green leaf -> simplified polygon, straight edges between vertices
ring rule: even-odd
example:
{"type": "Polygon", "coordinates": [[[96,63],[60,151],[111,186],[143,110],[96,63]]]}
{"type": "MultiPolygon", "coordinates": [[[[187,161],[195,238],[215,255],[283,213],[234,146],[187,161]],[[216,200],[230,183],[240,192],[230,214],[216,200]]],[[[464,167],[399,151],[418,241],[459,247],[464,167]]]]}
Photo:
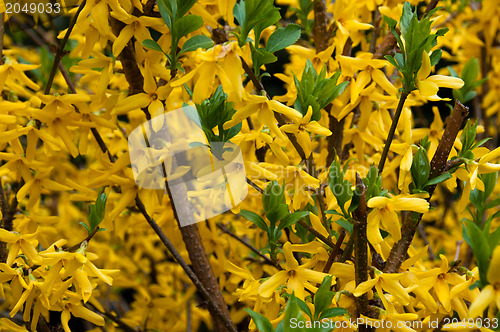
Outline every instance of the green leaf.
{"type": "Polygon", "coordinates": [[[147,39],[142,42],[142,45],[146,47],[154,50],[157,51],[164,53],[164,52],[160,46],[156,41],[149,39],[147,39]]]}
{"type": "Polygon", "coordinates": [[[260,71],[261,66],[267,64],[277,61],[277,57],[263,48],[255,49],[255,47],[251,44],[250,43],[251,50],[251,54],[253,65],[254,72],[258,75],[260,71]]]}
{"type": "Polygon", "coordinates": [[[81,224],[87,231],[89,235],[91,232],[92,232],[87,224],[83,222],[79,222],[80,226],[81,224]]]}
{"type": "Polygon", "coordinates": [[[207,146],[207,145],[201,142],[191,142],[187,145],[191,148],[196,148],[202,146],[207,146]]]}
{"type": "Polygon", "coordinates": [[[489,261],[491,254],[491,250],[488,239],[481,229],[474,223],[468,220],[467,221],[467,232],[470,242],[471,247],[473,251],[479,270],[481,284],[486,286],[487,282],[487,273],[489,265],[489,261]]]}
{"type": "Polygon", "coordinates": [[[100,223],[104,218],[105,214],[105,207],[107,199],[107,195],[105,193],[101,193],[98,197],[96,201],[96,213],[99,220],[100,223]]]}
{"type": "Polygon", "coordinates": [[[424,187],[434,185],[436,185],[447,180],[451,178],[453,176],[448,172],[445,173],[440,175],[430,180],[425,183],[424,187]]]}
{"type": "Polygon", "coordinates": [[[332,303],[332,300],[334,296],[334,292],[330,290],[331,286],[332,278],[331,276],[326,276],[323,280],[320,286],[315,294],[314,298],[315,314],[314,313],[315,319],[319,318],[320,313],[329,308],[332,303]]]}
{"type": "Polygon", "coordinates": [[[177,13],[177,18],[183,17],[193,6],[196,2],[198,0],[177,0],[177,8],[178,6],[177,13]]]}
{"type": "Polygon", "coordinates": [[[202,35],[195,35],[189,39],[183,44],[183,48],[182,49],[179,53],[179,55],[183,53],[194,51],[198,49],[198,48],[202,48],[204,49],[212,47],[214,43],[209,37],[202,35]]]}
{"type": "Polygon", "coordinates": [[[282,204],[286,204],[283,187],[279,185],[276,180],[269,183],[266,188],[262,197],[264,209],[266,211],[270,211],[275,208],[282,204]]]}
{"type": "Polygon", "coordinates": [[[301,26],[294,24],[290,24],[283,28],[279,28],[275,31],[273,33],[269,38],[266,45],[267,52],[273,53],[277,51],[285,48],[293,44],[300,38],[301,32],[301,26]]]}
{"type": "Polygon", "coordinates": [[[436,49],[438,50],[433,51],[431,55],[430,56],[430,60],[431,66],[435,66],[439,61],[440,60],[442,55],[442,50],[440,49],[436,49]]]}
{"type": "Polygon", "coordinates": [[[353,224],[348,221],[345,219],[342,218],[335,221],[335,223],[336,223],[345,229],[350,233],[348,234],[352,234],[353,230],[353,224]]]}
{"type": "Polygon", "coordinates": [[[471,58],[464,67],[463,71],[462,72],[462,78],[465,83],[466,84],[470,84],[474,82],[478,76],[479,74],[479,63],[477,59],[475,58],[471,58]]]}
{"type": "MultiPolygon", "coordinates": [[[[285,311],[285,315],[284,320],[286,322],[290,322],[293,318],[297,323],[300,322],[304,322],[304,319],[300,309],[298,305],[296,296],[293,293],[289,298],[285,311]]],[[[291,324],[284,324],[284,330],[285,332],[294,331],[303,331],[306,329],[302,328],[292,328],[291,324]]]]}
{"type": "Polygon", "coordinates": [[[334,308],[330,308],[322,312],[319,318],[320,321],[325,318],[331,318],[344,315],[348,313],[348,312],[345,308],[335,307],[334,308]]]}
{"type": "Polygon", "coordinates": [[[275,224],[290,214],[289,211],[288,206],[285,204],[281,204],[277,206],[268,211],[266,211],[266,216],[269,221],[273,224],[275,224]]]}
{"type": "Polygon", "coordinates": [[[243,310],[247,312],[251,317],[255,324],[258,330],[258,331],[267,332],[274,332],[274,329],[272,325],[268,319],[264,316],[260,314],[255,312],[248,308],[244,308],[243,310]]]}
{"type": "Polygon", "coordinates": [[[394,57],[390,55],[385,55],[385,59],[389,61],[392,65],[399,69],[400,69],[400,68],[394,57]]]}
{"type": "Polygon", "coordinates": [[[296,298],[297,303],[301,310],[309,316],[311,320],[313,320],[313,316],[311,311],[308,305],[302,300],[298,298],[296,298]]]}
{"type": "Polygon", "coordinates": [[[286,228],[294,224],[299,220],[309,215],[311,213],[308,211],[299,211],[288,214],[282,221],[281,221],[278,227],[279,231],[286,228]]]}
{"type": "Polygon", "coordinates": [[[190,14],[186,16],[182,17],[175,21],[173,27],[172,32],[178,40],[183,37],[193,32],[202,27],[203,23],[203,19],[199,16],[190,14]]]}
{"type": "Polygon", "coordinates": [[[268,231],[268,227],[264,220],[258,215],[256,213],[246,210],[241,210],[240,213],[241,216],[255,224],[257,227],[266,232],[268,231]]]}
{"type": "Polygon", "coordinates": [[[161,16],[164,21],[170,30],[172,30],[172,17],[174,16],[172,12],[171,8],[168,4],[169,0],[158,0],[157,3],[159,10],[161,16]]]}

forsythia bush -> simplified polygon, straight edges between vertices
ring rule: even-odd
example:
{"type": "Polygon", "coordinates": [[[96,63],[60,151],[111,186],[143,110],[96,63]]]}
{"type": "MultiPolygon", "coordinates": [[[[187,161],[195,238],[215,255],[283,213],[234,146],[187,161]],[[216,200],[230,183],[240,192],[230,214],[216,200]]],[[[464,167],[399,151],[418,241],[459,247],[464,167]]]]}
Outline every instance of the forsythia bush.
{"type": "MultiPolygon", "coordinates": [[[[499,133],[500,119],[500,0],[445,0],[428,2],[389,0],[86,0],[60,3],[60,13],[34,10],[5,1],[0,4],[0,93],[0,219],[1,331],[379,331],[500,331],[500,185],[496,185],[500,163],[499,133]],[[151,119],[190,105],[200,114],[197,124],[204,132],[214,157],[221,162],[235,151],[226,144],[239,145],[244,162],[225,172],[245,169],[247,182],[227,191],[224,182],[203,192],[205,203],[248,196],[231,210],[201,222],[181,227],[181,214],[165,181],[165,189],[144,189],[134,177],[133,165],[144,161],[130,155],[128,139],[132,131],[151,119]]],[[[162,167],[167,180],[188,174],[196,178],[203,170],[170,164],[162,167]]],[[[148,153],[162,154],[172,146],[153,142],[148,153]]],[[[195,149],[200,143],[169,138],[172,144],[195,149]]],[[[148,128],[150,134],[161,130],[161,123],[148,128]]],[[[194,213],[201,217],[206,206],[201,204],[194,213]]]]}

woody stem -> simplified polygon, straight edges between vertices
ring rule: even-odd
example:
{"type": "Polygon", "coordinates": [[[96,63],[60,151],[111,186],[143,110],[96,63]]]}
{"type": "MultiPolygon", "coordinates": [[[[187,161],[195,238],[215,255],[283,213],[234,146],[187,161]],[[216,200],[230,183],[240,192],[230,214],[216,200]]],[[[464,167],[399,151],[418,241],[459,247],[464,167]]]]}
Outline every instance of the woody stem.
{"type": "Polygon", "coordinates": [[[405,102],[409,94],[408,92],[403,92],[400,97],[398,105],[390,128],[384,148],[379,164],[378,168],[379,174],[382,173],[389,150],[391,144],[394,137],[395,132],[405,102]]]}

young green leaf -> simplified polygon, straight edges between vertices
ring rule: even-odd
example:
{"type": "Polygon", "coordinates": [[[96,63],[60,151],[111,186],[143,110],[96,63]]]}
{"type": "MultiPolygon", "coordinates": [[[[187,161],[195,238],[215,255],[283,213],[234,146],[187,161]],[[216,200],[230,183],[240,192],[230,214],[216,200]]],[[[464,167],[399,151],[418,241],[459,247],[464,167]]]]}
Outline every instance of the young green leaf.
{"type": "Polygon", "coordinates": [[[285,229],[285,228],[289,227],[294,224],[299,220],[309,215],[311,213],[308,211],[298,211],[289,214],[284,218],[283,218],[278,227],[279,230],[285,229]]]}
{"type": "Polygon", "coordinates": [[[264,220],[258,215],[256,213],[246,210],[241,210],[240,215],[242,216],[256,225],[257,227],[266,232],[268,231],[268,227],[264,220]]]}
{"type": "Polygon", "coordinates": [[[194,51],[198,49],[198,48],[202,48],[204,49],[212,47],[214,43],[209,37],[202,35],[195,35],[186,41],[183,45],[182,50],[178,53],[179,55],[183,53],[194,51]]]}
{"type": "Polygon", "coordinates": [[[251,317],[255,324],[258,330],[258,331],[267,332],[274,332],[274,329],[272,325],[268,319],[264,316],[260,314],[255,312],[248,308],[244,308],[243,310],[247,312],[251,317]]]}
{"type": "Polygon", "coordinates": [[[273,33],[269,38],[266,45],[267,52],[273,53],[277,51],[285,48],[293,44],[300,38],[301,32],[301,27],[295,24],[290,24],[283,28],[279,28],[275,31],[273,33]]]}
{"type": "Polygon", "coordinates": [[[146,47],[154,50],[157,51],[164,53],[164,52],[159,44],[155,41],[150,39],[147,39],[142,42],[142,45],[146,47]]]}
{"type": "Polygon", "coordinates": [[[192,32],[193,32],[202,27],[203,23],[203,19],[199,16],[195,15],[188,15],[178,19],[174,23],[173,30],[173,34],[175,31],[175,37],[179,39],[187,35],[192,32]]]}

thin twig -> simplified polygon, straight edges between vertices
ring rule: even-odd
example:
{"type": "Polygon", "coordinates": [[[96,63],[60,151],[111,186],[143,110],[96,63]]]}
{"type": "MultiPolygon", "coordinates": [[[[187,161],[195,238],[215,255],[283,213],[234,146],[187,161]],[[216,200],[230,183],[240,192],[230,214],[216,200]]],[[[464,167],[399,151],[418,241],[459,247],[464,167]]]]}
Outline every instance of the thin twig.
{"type": "Polygon", "coordinates": [[[342,230],[342,231],[338,238],[336,244],[335,242],[335,246],[331,252],[327,261],[323,269],[324,274],[325,273],[329,273],[330,270],[336,258],[340,251],[340,248],[345,238],[346,234],[345,230],[342,230]]]}
{"type": "Polygon", "coordinates": [[[264,263],[265,263],[272,266],[277,268],[280,270],[282,270],[281,266],[275,262],[274,262],[268,257],[262,254],[258,249],[253,246],[247,241],[238,236],[232,232],[230,231],[228,227],[221,223],[216,223],[217,227],[223,232],[227,234],[237,240],[248,248],[255,253],[260,257],[264,259],[264,263]]]}
{"type": "Polygon", "coordinates": [[[71,247],[66,249],[67,251],[72,252],[78,250],[81,246],[82,243],[86,242],[88,243],[94,236],[99,230],[101,228],[98,226],[94,228],[94,229],[85,239],[75,245],[71,247]]]}
{"type": "Polygon", "coordinates": [[[335,244],[329,239],[324,236],[316,230],[311,226],[304,222],[303,220],[299,220],[298,223],[299,224],[303,227],[307,229],[308,231],[314,235],[320,240],[324,242],[326,244],[331,248],[333,249],[335,248],[335,244]]]}
{"type": "Polygon", "coordinates": [[[403,109],[404,104],[408,96],[408,92],[403,92],[400,97],[398,105],[390,128],[381,158],[378,166],[379,174],[382,173],[385,163],[394,135],[401,114],[403,109]]]}
{"type": "Polygon", "coordinates": [[[65,35],[59,46],[55,55],[54,60],[47,84],[46,83],[44,94],[47,95],[49,94],[52,86],[59,63],[64,55],[64,48],[75,25],[77,20],[80,13],[83,9],[86,4],[86,0],[83,0],[74,16],[72,18],[69,25],[65,35]]]}
{"type": "Polygon", "coordinates": [[[137,329],[130,326],[124,322],[118,317],[112,313],[107,311],[101,311],[97,308],[92,304],[92,303],[88,302],[84,305],[89,309],[91,309],[99,313],[107,318],[111,320],[118,325],[119,328],[126,332],[138,332],[141,331],[137,329]],[[88,307],[91,306],[91,308],[88,307]]]}
{"type": "Polygon", "coordinates": [[[0,13],[0,65],[4,64],[3,63],[3,40],[5,28],[4,25],[4,18],[5,13],[0,13]]]}
{"type": "Polygon", "coordinates": [[[256,190],[261,194],[264,194],[264,190],[260,188],[260,187],[247,177],[246,180],[247,183],[249,184],[256,190]]]}

